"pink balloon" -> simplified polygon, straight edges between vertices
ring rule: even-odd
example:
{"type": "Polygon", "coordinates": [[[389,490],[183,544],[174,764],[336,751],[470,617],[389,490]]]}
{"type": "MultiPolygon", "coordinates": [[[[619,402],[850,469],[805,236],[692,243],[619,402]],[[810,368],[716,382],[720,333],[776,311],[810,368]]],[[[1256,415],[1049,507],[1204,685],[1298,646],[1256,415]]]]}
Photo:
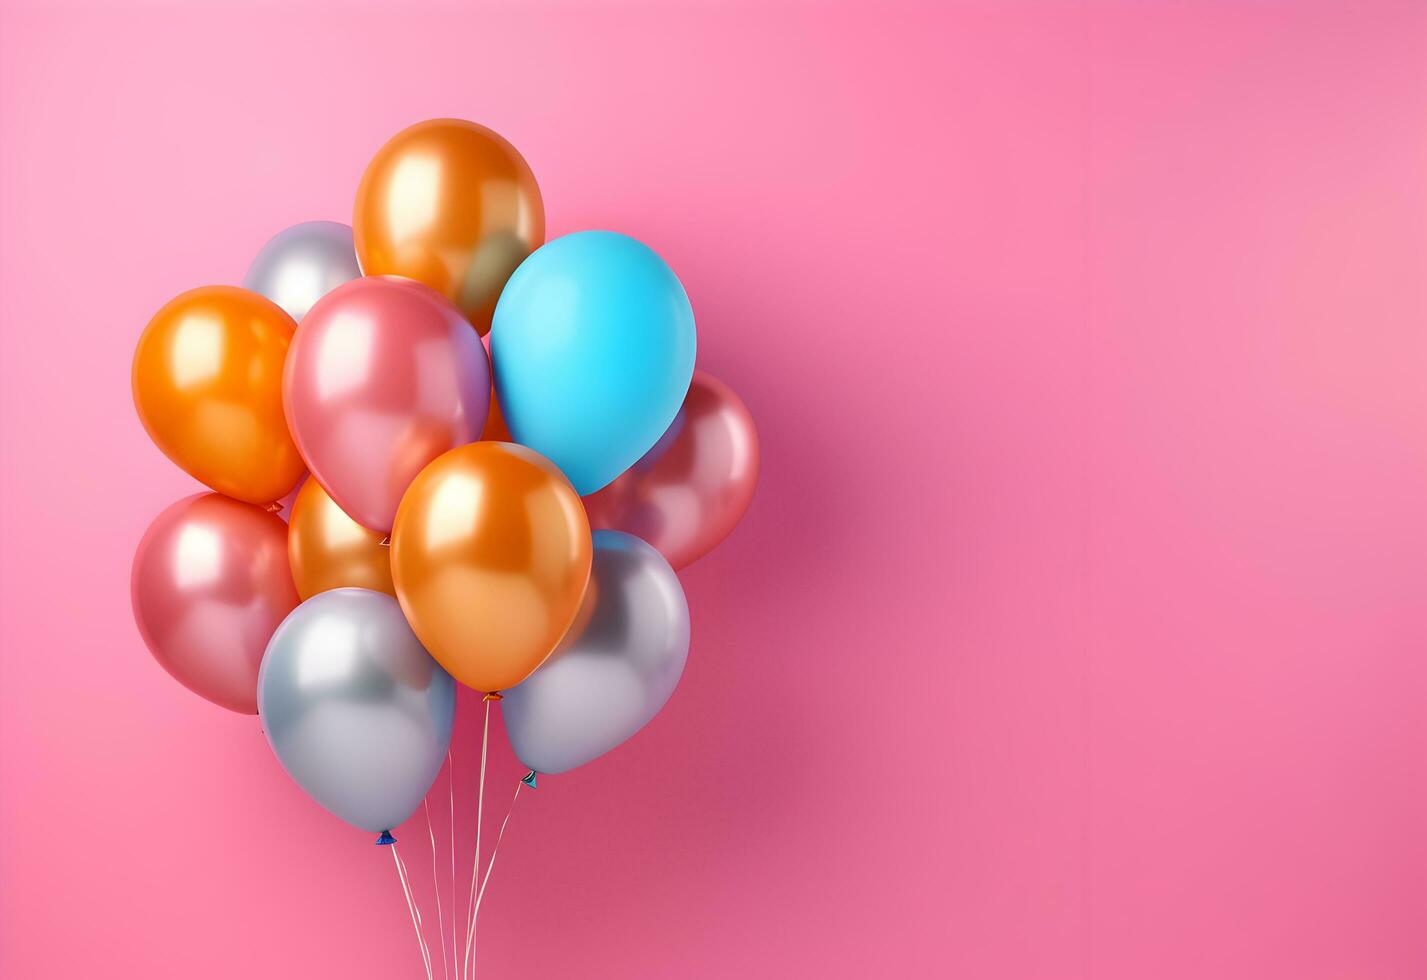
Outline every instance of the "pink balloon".
{"type": "Polygon", "coordinates": [[[138,546],[132,567],[131,594],[134,616],[143,639],[157,661],[182,684],[208,700],[234,711],[253,714],[257,711],[257,678],[263,654],[273,631],[300,601],[292,580],[287,553],[287,524],[273,512],[214,493],[204,493],[177,501],[154,520],[138,546]]]}
{"type": "Polygon", "coordinates": [[[728,387],[703,371],[696,371],[683,406],[666,433],[648,453],[608,486],[584,499],[592,529],[611,529],[630,533],[652,544],[678,570],[704,555],[729,534],[745,512],[753,496],[759,469],[759,446],[756,427],[743,401],[728,387]]]}
{"type": "Polygon", "coordinates": [[[363,277],[343,284],[319,300],[303,318],[289,349],[284,374],[284,404],[289,428],[309,470],[340,508],[357,522],[373,530],[389,532],[400,499],[415,475],[440,453],[479,438],[490,403],[490,364],[477,332],[445,298],[415,281],[394,277],[363,277]]]}

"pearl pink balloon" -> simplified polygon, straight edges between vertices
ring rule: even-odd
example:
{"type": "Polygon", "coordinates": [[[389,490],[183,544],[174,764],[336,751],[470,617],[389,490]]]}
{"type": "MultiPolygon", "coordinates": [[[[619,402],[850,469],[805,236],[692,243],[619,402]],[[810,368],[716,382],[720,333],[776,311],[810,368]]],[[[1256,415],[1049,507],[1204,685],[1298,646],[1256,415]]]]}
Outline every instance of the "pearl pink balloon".
{"type": "Polygon", "coordinates": [[[137,547],[132,569],[131,596],[135,619],[142,637],[157,661],[179,682],[210,701],[240,713],[257,713],[257,677],[265,647],[279,624],[300,602],[288,565],[286,523],[274,513],[212,492],[179,500],[156,518],[137,547]]]}
{"type": "Polygon", "coordinates": [[[704,372],[696,371],[680,412],[659,442],[642,458],[607,487],[584,499],[592,529],[627,531],[654,546],[676,570],[702,557],[732,531],[752,500],[759,469],[759,445],[755,423],[741,399],[726,385],[704,372]]]}
{"type": "Polygon", "coordinates": [[[380,275],[353,280],[327,294],[305,315],[289,347],[284,376],[284,404],[288,425],[311,474],[345,513],[368,529],[389,533],[401,496],[418,472],[439,454],[479,439],[491,401],[489,362],[478,334],[449,301],[416,281],[380,275]]]}

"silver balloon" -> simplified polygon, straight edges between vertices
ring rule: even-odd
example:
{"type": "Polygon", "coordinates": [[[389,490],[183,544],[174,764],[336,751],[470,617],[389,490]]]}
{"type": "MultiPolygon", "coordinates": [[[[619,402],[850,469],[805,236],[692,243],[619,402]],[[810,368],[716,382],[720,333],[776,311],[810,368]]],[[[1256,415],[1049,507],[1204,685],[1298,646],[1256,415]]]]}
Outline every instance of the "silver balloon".
{"type": "Polygon", "coordinates": [[[421,803],[441,767],[450,742],[455,710],[455,686],[451,677],[428,654],[409,627],[395,598],[375,591],[345,588],[319,593],[298,606],[276,630],[266,649],[258,681],[258,710],[267,738],[285,769],[317,802],[345,821],[372,832],[386,831],[407,819],[421,803]]]}
{"type": "Polygon", "coordinates": [[[273,237],[258,253],[243,282],[244,287],[268,297],[299,322],[317,300],[341,284],[362,275],[355,253],[352,228],[344,224],[327,221],[312,221],[290,227],[273,237]]]}
{"type": "Polygon", "coordinates": [[[546,662],[521,684],[503,693],[501,712],[517,758],[538,773],[560,773],[590,761],[629,739],[658,713],[674,691],[685,665],[690,638],[687,602],[675,572],[657,550],[637,537],[617,531],[600,530],[593,533],[593,564],[585,601],[593,606],[582,611],[576,625],[546,662]]]}

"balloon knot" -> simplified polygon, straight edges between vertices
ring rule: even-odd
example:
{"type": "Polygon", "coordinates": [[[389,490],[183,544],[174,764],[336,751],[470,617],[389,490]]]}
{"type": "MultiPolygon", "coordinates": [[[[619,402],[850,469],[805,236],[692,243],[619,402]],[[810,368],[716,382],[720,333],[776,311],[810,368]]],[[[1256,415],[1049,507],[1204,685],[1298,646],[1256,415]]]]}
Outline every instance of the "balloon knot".
{"type": "Polygon", "coordinates": [[[269,513],[278,513],[282,511],[283,507],[282,503],[279,501],[269,502],[265,507],[265,511],[269,513]]]}
{"type": "Polygon", "coordinates": [[[488,702],[498,702],[504,699],[499,692],[491,692],[484,695],[483,701],[488,702]]]}
{"type": "Polygon", "coordinates": [[[537,788],[536,773],[532,768],[526,775],[521,778],[521,783],[533,789],[537,788]]]}
{"type": "Polygon", "coordinates": [[[388,846],[396,843],[396,839],[391,834],[390,829],[382,831],[379,837],[374,843],[377,846],[388,846]]]}

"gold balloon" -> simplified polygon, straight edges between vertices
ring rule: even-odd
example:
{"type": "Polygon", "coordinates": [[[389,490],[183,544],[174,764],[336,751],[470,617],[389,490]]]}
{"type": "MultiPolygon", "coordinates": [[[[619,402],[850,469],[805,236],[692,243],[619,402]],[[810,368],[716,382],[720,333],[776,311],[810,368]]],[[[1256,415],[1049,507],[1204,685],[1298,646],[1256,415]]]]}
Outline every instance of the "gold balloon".
{"type": "Polygon", "coordinates": [[[282,380],[285,355],[296,324],[281,308],[260,295],[237,287],[211,286],[187,291],[164,306],[152,319],[139,340],[132,368],[133,398],[142,423],[157,446],[184,470],[219,493],[255,504],[272,504],[288,494],[301,476],[305,466],[288,431],[283,411],[282,380]]]}
{"type": "Polygon", "coordinates": [[[448,451],[424,468],[402,497],[391,536],[391,562],[397,596],[412,628],[431,655],[459,681],[480,691],[496,692],[516,685],[547,659],[575,620],[590,574],[592,551],[590,529],[580,497],[556,466],[534,451],[510,443],[476,442],[448,451]]]}
{"type": "Polygon", "coordinates": [[[299,594],[304,601],[314,595],[331,589],[354,587],[383,592],[395,596],[390,564],[389,548],[383,544],[386,535],[363,527],[341,510],[315,479],[309,478],[303,485],[293,505],[288,527],[288,553],[293,579],[299,594]]]}
{"type": "Polygon", "coordinates": [[[364,275],[398,275],[420,281],[452,301],[483,335],[489,331],[496,300],[514,269],[544,241],[544,211],[539,189],[529,165],[511,144],[488,128],[458,119],[435,119],[413,125],[389,140],[378,152],[361,178],[353,214],[354,242],[364,275]]]}

